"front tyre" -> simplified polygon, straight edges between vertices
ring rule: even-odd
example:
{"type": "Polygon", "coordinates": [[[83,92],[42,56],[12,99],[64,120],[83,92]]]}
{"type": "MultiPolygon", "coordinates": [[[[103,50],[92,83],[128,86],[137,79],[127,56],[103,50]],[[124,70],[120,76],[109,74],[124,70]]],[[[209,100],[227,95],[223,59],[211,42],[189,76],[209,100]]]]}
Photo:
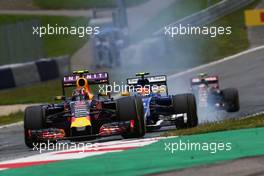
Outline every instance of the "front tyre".
{"type": "Polygon", "coordinates": [[[38,130],[43,129],[44,125],[44,122],[45,112],[42,106],[32,106],[25,109],[24,120],[24,138],[26,146],[30,148],[32,148],[35,146],[32,144],[39,142],[34,139],[32,139],[29,133],[29,130],[38,130]]]}
{"type": "Polygon", "coordinates": [[[117,100],[117,118],[121,121],[131,121],[129,122],[133,124],[132,127],[130,124],[130,128],[124,133],[122,135],[123,138],[139,138],[144,136],[146,132],[146,129],[144,115],[144,111],[143,102],[141,98],[139,97],[134,97],[130,96],[132,97],[124,97],[122,98],[117,100]]]}

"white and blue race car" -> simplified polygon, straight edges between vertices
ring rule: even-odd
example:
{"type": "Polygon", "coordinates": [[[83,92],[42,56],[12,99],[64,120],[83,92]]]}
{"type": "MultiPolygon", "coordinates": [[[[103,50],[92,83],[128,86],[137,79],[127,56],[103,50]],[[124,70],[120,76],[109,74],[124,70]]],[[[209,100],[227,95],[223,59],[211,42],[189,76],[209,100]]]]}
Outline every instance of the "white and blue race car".
{"type": "Polygon", "coordinates": [[[150,76],[146,76],[150,73],[143,72],[141,73],[137,73],[135,78],[127,78],[128,89],[127,87],[129,93],[135,96],[140,96],[143,100],[145,116],[147,130],[151,131],[159,129],[164,126],[169,126],[176,125],[176,129],[189,128],[196,127],[198,124],[198,120],[196,102],[194,94],[190,94],[168,95],[167,79],[167,75],[150,76]]]}

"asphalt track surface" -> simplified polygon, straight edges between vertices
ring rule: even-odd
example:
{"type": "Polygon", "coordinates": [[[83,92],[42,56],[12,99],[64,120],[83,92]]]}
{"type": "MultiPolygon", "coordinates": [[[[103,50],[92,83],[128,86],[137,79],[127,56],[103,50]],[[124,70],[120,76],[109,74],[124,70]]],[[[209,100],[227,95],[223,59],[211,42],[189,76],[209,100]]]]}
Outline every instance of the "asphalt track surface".
{"type": "MultiPolygon", "coordinates": [[[[24,143],[24,135],[23,124],[18,124],[20,125],[16,125],[5,128],[0,128],[0,142],[1,140],[0,147],[0,162],[10,160],[16,159],[39,154],[39,151],[33,151],[33,150],[26,147],[24,143]]],[[[111,141],[120,140],[124,139],[120,136],[111,136],[113,137],[109,137],[99,138],[95,140],[91,141],[86,141],[89,143],[101,143],[111,141]]],[[[156,132],[152,132],[145,135],[144,138],[149,138],[158,137],[165,131],[176,129],[173,127],[165,127],[160,130],[156,132]]]]}
{"type": "MultiPolygon", "coordinates": [[[[195,68],[188,71],[170,76],[168,84],[171,93],[182,93],[189,89],[190,78],[201,72],[206,72],[210,74],[219,75],[221,79],[219,84],[223,88],[234,87],[238,88],[240,95],[241,110],[237,113],[229,114],[224,114],[224,118],[238,117],[242,117],[246,115],[264,111],[264,96],[262,96],[264,84],[264,74],[263,70],[264,62],[264,47],[260,47],[260,48],[245,52],[225,59],[217,62],[195,68]]],[[[180,175],[186,173],[193,175],[209,175],[216,175],[216,173],[221,173],[221,175],[245,175],[249,175],[254,171],[253,175],[263,175],[263,157],[259,157],[257,158],[249,158],[211,166],[205,166],[197,168],[192,168],[172,173],[165,173],[165,174],[176,175],[174,174],[180,175]]],[[[4,161],[33,155],[39,153],[36,151],[32,151],[25,146],[23,139],[23,126],[19,125],[0,129],[0,161],[4,161]]],[[[120,140],[122,137],[116,136],[117,137],[103,138],[96,141],[101,142],[112,140],[120,140]]],[[[146,138],[159,136],[163,131],[158,131],[160,132],[146,134],[146,138]]],[[[215,120],[214,115],[206,117],[209,122],[215,120]]]]}
{"type": "MultiPolygon", "coordinates": [[[[23,127],[20,123],[20,125],[13,126],[5,128],[0,128],[0,161],[4,161],[33,155],[39,153],[36,151],[32,151],[25,146],[23,136],[23,127]]],[[[136,28],[142,25],[156,15],[163,9],[169,6],[175,0],[168,0],[160,5],[160,0],[152,0],[139,6],[132,7],[128,9],[128,15],[130,23],[129,26],[132,30],[136,30],[136,28]],[[142,11],[147,12],[144,10],[149,8],[155,9],[146,13],[149,13],[142,18],[139,22],[138,17],[142,15],[133,16],[135,14],[141,14],[142,11]]],[[[59,15],[77,17],[77,16],[92,17],[92,10],[0,10],[0,14],[9,14],[32,15],[47,15],[54,16],[59,15]]],[[[87,63],[87,55],[88,48],[84,48],[84,53],[78,54],[78,58],[82,58],[86,59],[80,63],[87,63]]],[[[100,139],[94,142],[101,142],[115,140],[119,140],[123,139],[119,136],[114,137],[100,139]]],[[[100,17],[111,16],[112,9],[104,11],[100,11],[100,17]]],[[[145,138],[150,138],[159,136],[163,132],[161,131],[153,133],[150,133],[145,136],[145,138]]],[[[25,108],[23,106],[22,110],[25,108]]],[[[76,62],[80,62],[79,60],[76,62]]]]}
{"type": "MultiPolygon", "coordinates": [[[[220,61],[203,66],[178,74],[176,74],[170,77],[169,85],[172,86],[170,90],[176,93],[183,92],[189,87],[190,78],[201,72],[206,72],[210,74],[218,75],[221,77],[220,86],[223,88],[234,87],[238,88],[240,95],[240,103],[241,109],[239,112],[230,114],[224,114],[223,118],[240,118],[252,114],[264,111],[264,98],[263,94],[264,86],[264,74],[263,70],[264,64],[264,51],[262,51],[264,47],[262,46],[259,51],[247,52],[247,51],[234,57],[226,58],[225,61],[220,61]],[[176,86],[180,84],[183,86],[176,86]]],[[[264,156],[260,156],[258,157],[246,158],[220,163],[218,164],[201,166],[165,173],[157,174],[155,175],[170,176],[176,175],[179,176],[185,175],[194,176],[202,176],[207,175],[220,176],[224,175],[241,176],[257,176],[264,175],[264,171],[263,167],[264,161],[264,156]]],[[[215,120],[214,116],[208,116],[208,121],[215,120]]]]}
{"type": "MultiPolygon", "coordinates": [[[[169,89],[170,93],[182,93],[187,91],[185,90],[190,90],[190,78],[195,77],[198,73],[205,72],[211,75],[216,75],[220,76],[220,89],[231,88],[237,88],[239,92],[240,96],[240,111],[236,113],[226,113],[222,114],[223,118],[237,118],[242,117],[256,113],[264,111],[264,98],[263,94],[264,86],[264,74],[263,70],[264,66],[264,46],[249,50],[234,56],[229,57],[223,60],[218,61],[205,65],[192,69],[188,71],[170,76],[168,81],[169,89]]],[[[216,120],[213,114],[211,117],[207,117],[203,120],[213,121],[216,120]]],[[[203,118],[201,115],[199,118],[203,118]]]]}

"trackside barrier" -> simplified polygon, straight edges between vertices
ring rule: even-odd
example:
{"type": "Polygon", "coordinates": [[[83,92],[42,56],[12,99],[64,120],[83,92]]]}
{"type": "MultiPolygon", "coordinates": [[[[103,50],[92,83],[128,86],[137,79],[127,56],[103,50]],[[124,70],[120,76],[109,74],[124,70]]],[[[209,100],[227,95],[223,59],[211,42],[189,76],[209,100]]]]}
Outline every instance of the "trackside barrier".
{"type": "Polygon", "coordinates": [[[34,62],[30,62],[18,64],[6,65],[0,67],[0,75],[1,79],[0,84],[0,89],[5,89],[17,87],[27,85],[31,85],[29,84],[45,81],[55,79],[61,77],[70,72],[70,57],[68,56],[63,56],[55,58],[43,59],[34,62]]]}

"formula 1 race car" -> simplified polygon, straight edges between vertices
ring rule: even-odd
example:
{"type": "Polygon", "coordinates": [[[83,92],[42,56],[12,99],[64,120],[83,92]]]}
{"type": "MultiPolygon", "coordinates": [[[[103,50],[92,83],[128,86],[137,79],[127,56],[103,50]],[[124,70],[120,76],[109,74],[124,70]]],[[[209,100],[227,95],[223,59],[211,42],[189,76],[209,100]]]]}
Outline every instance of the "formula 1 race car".
{"type": "Polygon", "coordinates": [[[62,82],[63,92],[63,96],[58,96],[56,100],[62,100],[62,103],[58,104],[45,104],[38,106],[34,106],[26,108],[24,118],[24,124],[25,144],[31,148],[35,145],[42,142],[55,142],[59,140],[90,140],[98,137],[114,135],[121,135],[125,138],[139,138],[145,136],[146,127],[145,127],[143,103],[140,97],[130,96],[132,97],[124,97],[114,100],[109,94],[107,95],[99,94],[96,96],[92,94],[90,86],[102,84],[103,85],[108,85],[109,83],[108,73],[90,73],[87,71],[77,71],[69,76],[65,76],[62,82]],[[67,91],[71,87],[72,95],[66,98],[67,91]]]}
{"type": "Polygon", "coordinates": [[[137,78],[128,78],[127,81],[128,86],[127,95],[133,94],[137,96],[140,95],[143,101],[144,105],[145,118],[146,122],[147,130],[151,131],[159,129],[164,126],[168,126],[175,125],[177,129],[194,127],[198,125],[198,120],[197,113],[195,96],[192,94],[168,95],[167,78],[165,75],[153,76],[146,76],[150,74],[145,72],[136,74],[137,78]]]}
{"type": "Polygon", "coordinates": [[[213,110],[224,110],[227,112],[235,112],[239,111],[240,107],[239,102],[239,95],[238,90],[234,88],[230,88],[222,90],[220,90],[219,85],[219,77],[217,76],[209,76],[205,73],[200,73],[197,78],[192,78],[191,81],[191,89],[194,94],[195,95],[198,102],[198,106],[203,110],[207,109],[208,110],[212,109],[213,110]]]}

